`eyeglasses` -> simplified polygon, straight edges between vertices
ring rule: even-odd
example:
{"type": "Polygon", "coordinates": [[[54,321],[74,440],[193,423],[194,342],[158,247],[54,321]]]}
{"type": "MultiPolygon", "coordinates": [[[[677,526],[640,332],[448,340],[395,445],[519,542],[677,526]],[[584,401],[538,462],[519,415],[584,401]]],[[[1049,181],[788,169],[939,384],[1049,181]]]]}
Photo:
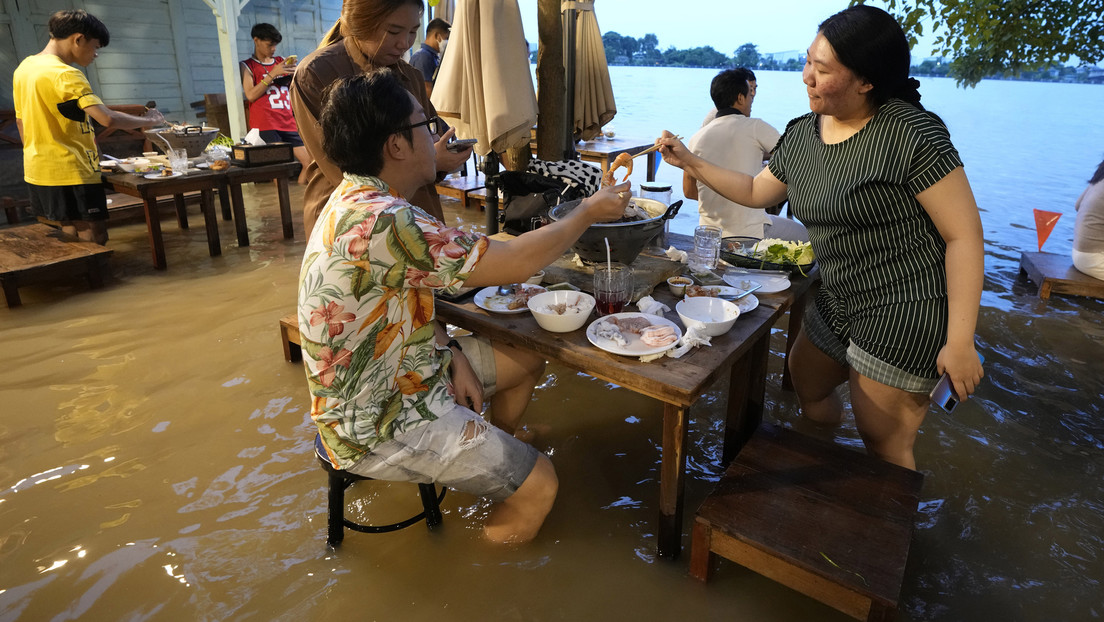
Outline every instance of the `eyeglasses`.
{"type": "Polygon", "coordinates": [[[404,131],[413,129],[424,125],[433,134],[442,134],[443,123],[438,115],[420,122],[411,124],[398,129],[397,131],[404,131]]]}

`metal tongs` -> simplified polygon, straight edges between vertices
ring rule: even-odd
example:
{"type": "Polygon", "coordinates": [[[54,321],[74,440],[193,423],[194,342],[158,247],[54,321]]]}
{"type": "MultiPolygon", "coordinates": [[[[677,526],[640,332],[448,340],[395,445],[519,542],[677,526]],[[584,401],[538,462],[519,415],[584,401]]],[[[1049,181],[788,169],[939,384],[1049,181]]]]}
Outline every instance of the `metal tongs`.
{"type": "Polygon", "coordinates": [[[734,301],[739,300],[743,298],[762,287],[762,283],[757,283],[756,285],[735,295],[731,295],[727,296],[723,295],[719,296],[721,298],[727,300],[734,301]]]}

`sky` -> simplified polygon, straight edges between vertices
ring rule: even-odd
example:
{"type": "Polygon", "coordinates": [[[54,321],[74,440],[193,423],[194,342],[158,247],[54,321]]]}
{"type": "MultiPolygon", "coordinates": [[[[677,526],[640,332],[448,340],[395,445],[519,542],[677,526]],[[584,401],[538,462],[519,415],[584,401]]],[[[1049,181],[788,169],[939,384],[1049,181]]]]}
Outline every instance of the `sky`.
{"type": "MultiPolygon", "coordinates": [[[[686,48],[710,45],[723,54],[732,55],[737,48],[746,43],[756,44],[759,54],[807,49],[815,35],[819,23],[832,14],[850,5],[848,0],[764,0],[748,1],[726,0],[596,0],[595,11],[601,33],[613,31],[625,36],[640,38],[649,33],[657,35],[660,51],[669,47],[686,48]]],[[[519,0],[526,36],[532,43],[537,40],[537,0],[519,0]]],[[[929,57],[931,49],[931,36],[923,38],[913,52],[914,59],[929,57]]],[[[875,6],[884,7],[883,3],[871,2],[875,6]]]]}

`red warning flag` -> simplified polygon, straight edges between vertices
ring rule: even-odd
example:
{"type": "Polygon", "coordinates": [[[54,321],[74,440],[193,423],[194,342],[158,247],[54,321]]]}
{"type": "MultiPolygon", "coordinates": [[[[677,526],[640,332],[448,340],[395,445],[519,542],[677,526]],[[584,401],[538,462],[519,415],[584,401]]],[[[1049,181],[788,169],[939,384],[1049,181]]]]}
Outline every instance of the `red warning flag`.
{"type": "Polygon", "coordinates": [[[1037,232],[1038,246],[1040,252],[1045,242],[1048,238],[1060,217],[1062,213],[1036,209],[1033,209],[1037,232]]]}

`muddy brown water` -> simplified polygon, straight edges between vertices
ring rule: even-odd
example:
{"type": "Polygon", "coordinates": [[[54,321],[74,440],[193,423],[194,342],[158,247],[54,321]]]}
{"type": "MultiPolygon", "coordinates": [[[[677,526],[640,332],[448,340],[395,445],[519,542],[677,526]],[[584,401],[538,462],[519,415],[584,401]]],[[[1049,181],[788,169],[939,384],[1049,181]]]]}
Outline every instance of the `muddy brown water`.
{"type": "MultiPolygon", "coordinates": [[[[315,462],[303,371],[283,360],[276,321],[292,309],[304,237],[297,213],[296,240],[284,241],[270,185],[245,188],[252,246],[238,248],[230,224],[222,222],[223,256],[211,259],[194,206],[190,232],[164,220],[168,270],[152,270],[143,224],[112,227],[113,277],[102,291],[75,281],[23,288],[24,307],[0,312],[0,341],[5,360],[0,377],[0,620],[297,620],[342,617],[359,620],[844,620],[842,614],[731,563],[722,563],[707,586],[687,575],[689,521],[719,475],[722,416],[716,387],[692,411],[682,557],[672,562],[654,557],[661,409],[657,402],[554,365],[537,391],[526,421],[541,432],[537,447],[551,454],[562,483],[558,501],[537,541],[521,547],[492,547],[479,539],[486,503],[453,491],[444,499],[444,525],[430,534],[422,525],[384,536],[350,533],[337,553],[325,549],[325,475],[315,462]]],[[[1101,573],[1101,305],[1069,298],[1040,304],[1006,267],[988,281],[979,340],[987,351],[987,382],[953,417],[930,415],[916,452],[926,479],[902,593],[900,619],[1084,619],[1104,614],[1097,580],[1101,573]]],[[[861,449],[853,424],[822,431],[800,421],[792,395],[780,390],[785,321],[774,332],[767,390],[767,419],[861,449]]],[[[404,517],[418,506],[415,486],[373,483],[349,491],[363,517],[378,523],[404,517]]],[[[450,208],[452,223],[479,229],[483,214],[450,208]]],[[[302,190],[292,185],[292,201],[298,206],[302,190]]]]}

